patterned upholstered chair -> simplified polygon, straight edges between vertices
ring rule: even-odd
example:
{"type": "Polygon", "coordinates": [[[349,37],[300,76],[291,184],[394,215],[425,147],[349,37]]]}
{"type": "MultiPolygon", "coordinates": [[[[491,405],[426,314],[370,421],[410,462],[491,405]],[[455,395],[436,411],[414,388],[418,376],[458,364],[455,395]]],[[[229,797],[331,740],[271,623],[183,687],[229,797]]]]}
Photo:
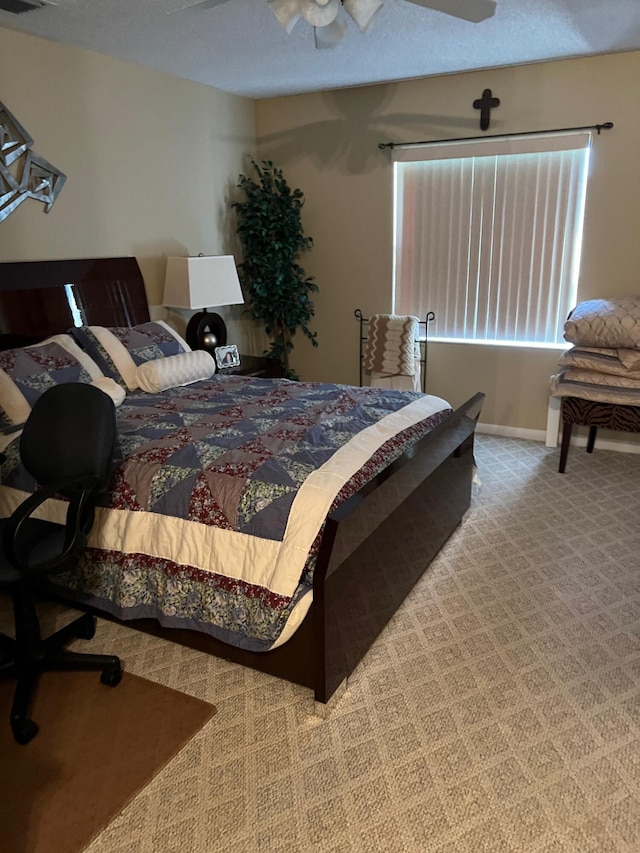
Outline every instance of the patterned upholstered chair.
{"type": "Polygon", "coordinates": [[[560,358],[558,374],[551,378],[551,394],[562,399],[561,409],[562,435],[559,471],[564,474],[574,424],[589,426],[587,453],[593,452],[598,428],[629,432],[640,432],[640,296],[623,296],[590,300],[579,304],[570,314],[564,327],[565,339],[575,346],[560,358]]]}
{"type": "Polygon", "coordinates": [[[640,407],[593,401],[570,397],[563,397],[561,410],[562,434],[559,468],[560,474],[565,472],[573,424],[584,425],[589,427],[586,451],[592,453],[595,445],[595,441],[598,428],[604,428],[619,431],[640,433],[640,407]]]}

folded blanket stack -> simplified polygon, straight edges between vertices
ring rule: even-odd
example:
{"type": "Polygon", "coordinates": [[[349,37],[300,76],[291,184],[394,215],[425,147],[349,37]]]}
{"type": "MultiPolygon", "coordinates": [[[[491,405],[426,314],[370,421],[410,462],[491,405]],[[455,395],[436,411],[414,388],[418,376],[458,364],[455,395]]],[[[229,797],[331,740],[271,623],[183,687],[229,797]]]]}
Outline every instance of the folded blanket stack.
{"type": "Polygon", "coordinates": [[[406,315],[375,314],[371,316],[365,346],[363,367],[371,373],[371,384],[415,390],[420,390],[420,354],[418,338],[419,322],[417,317],[406,315]]]}
{"type": "Polygon", "coordinates": [[[570,315],[565,325],[565,339],[574,345],[559,361],[560,372],[550,378],[550,394],[559,397],[569,396],[593,401],[635,406],[640,406],[640,296],[625,296],[591,300],[579,304],[570,315]]]}

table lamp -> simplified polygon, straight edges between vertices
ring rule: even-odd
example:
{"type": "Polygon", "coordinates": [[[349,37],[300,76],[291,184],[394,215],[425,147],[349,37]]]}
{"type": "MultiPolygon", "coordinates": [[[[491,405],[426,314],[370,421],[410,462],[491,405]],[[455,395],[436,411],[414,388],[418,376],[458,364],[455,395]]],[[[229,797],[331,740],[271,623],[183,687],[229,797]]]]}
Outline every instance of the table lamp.
{"type": "Polygon", "coordinates": [[[198,310],[188,321],[185,337],[187,342],[192,349],[204,349],[213,353],[214,348],[226,345],[227,337],[226,324],[221,316],[208,310],[209,308],[243,303],[244,301],[234,259],[232,255],[214,256],[199,255],[195,257],[167,257],[163,304],[168,307],[198,310]]]}

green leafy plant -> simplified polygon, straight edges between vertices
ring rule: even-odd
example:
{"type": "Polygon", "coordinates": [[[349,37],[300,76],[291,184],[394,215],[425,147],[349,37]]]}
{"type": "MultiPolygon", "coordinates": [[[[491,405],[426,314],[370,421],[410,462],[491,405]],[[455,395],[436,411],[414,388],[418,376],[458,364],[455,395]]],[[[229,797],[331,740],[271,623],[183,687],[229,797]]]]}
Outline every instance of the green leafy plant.
{"type": "Polygon", "coordinates": [[[318,345],[315,332],[311,331],[308,325],[314,315],[314,305],[309,294],[319,289],[298,263],[299,255],[314,246],[312,238],[304,234],[301,219],[301,209],[304,203],[304,195],[300,189],[291,190],[282,173],[270,160],[258,164],[252,158],[251,162],[257,177],[239,176],[238,187],[245,193],[245,200],[231,202],[237,213],[237,232],[243,248],[243,261],[239,266],[240,276],[248,297],[252,318],[263,323],[267,335],[271,340],[267,357],[279,362],[282,375],[288,378],[298,378],[290,366],[289,359],[296,331],[301,330],[314,346],[318,345]]]}

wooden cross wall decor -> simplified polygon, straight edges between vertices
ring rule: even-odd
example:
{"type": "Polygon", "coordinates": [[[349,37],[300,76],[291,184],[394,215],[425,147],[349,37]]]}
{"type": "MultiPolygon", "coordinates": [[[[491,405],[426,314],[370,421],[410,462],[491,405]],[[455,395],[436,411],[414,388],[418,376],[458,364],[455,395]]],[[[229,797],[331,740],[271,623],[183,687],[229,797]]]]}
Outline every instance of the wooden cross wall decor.
{"type": "Polygon", "coordinates": [[[491,89],[485,89],[482,94],[482,99],[476,99],[473,103],[473,107],[480,110],[480,129],[484,131],[489,129],[491,109],[500,106],[500,99],[493,97],[491,89]]]}

